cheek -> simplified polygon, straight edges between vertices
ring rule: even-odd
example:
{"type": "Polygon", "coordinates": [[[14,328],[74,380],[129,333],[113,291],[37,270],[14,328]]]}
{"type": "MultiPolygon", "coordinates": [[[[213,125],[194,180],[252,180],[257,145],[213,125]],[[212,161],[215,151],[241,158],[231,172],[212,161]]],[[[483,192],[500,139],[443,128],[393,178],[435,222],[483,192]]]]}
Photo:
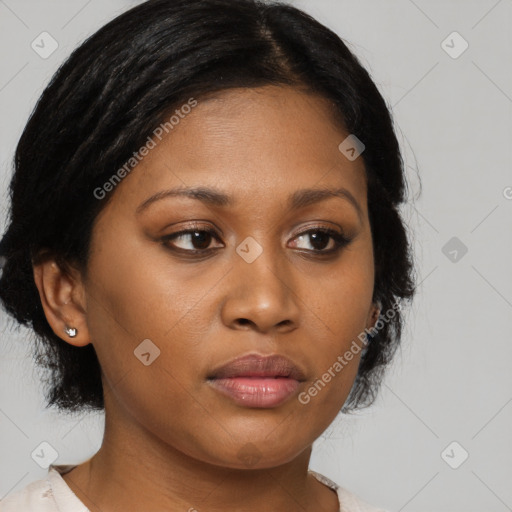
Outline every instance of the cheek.
{"type": "Polygon", "coordinates": [[[190,283],[183,283],[183,275],[171,261],[157,242],[150,242],[137,235],[137,229],[119,220],[118,228],[111,231],[112,236],[106,236],[107,232],[98,227],[94,246],[100,248],[92,253],[90,264],[90,275],[95,277],[89,288],[90,294],[97,294],[105,305],[105,313],[110,313],[118,323],[118,327],[138,339],[160,337],[171,329],[193,304],[199,293],[190,283]]]}
{"type": "MultiPolygon", "coordinates": [[[[371,285],[368,292],[365,279],[352,279],[347,277],[335,285],[331,282],[322,295],[318,294],[317,298],[319,306],[316,317],[321,315],[321,321],[316,320],[316,329],[309,329],[309,333],[314,349],[308,348],[315,376],[307,383],[299,396],[299,400],[309,421],[318,427],[317,435],[322,432],[322,428],[334,420],[350,392],[358,371],[361,355],[365,324],[371,298],[371,285]]],[[[311,315],[312,322],[316,315],[311,315]]]]}
{"type": "Polygon", "coordinates": [[[311,391],[311,399],[325,404],[329,402],[339,404],[341,399],[346,399],[357,373],[361,355],[362,342],[365,338],[365,329],[373,292],[374,279],[373,258],[370,245],[366,243],[352,248],[343,255],[338,267],[329,275],[316,280],[317,286],[313,287],[313,280],[307,284],[302,295],[308,297],[305,319],[306,324],[315,325],[316,329],[309,328],[310,337],[314,340],[315,349],[314,355],[317,383],[311,391]],[[304,295],[306,289],[315,290],[304,295]]]}
{"type": "MultiPolygon", "coordinates": [[[[205,356],[198,340],[204,339],[211,320],[203,298],[205,291],[215,284],[217,277],[194,269],[190,265],[185,272],[173,264],[163,248],[153,247],[148,251],[148,242],[138,240],[132,232],[123,234],[123,229],[121,225],[112,237],[98,236],[96,244],[101,250],[92,252],[88,274],[94,278],[87,285],[88,303],[87,320],[92,339],[104,374],[113,386],[122,379],[128,387],[133,385],[125,381],[136,379],[138,389],[160,388],[165,394],[179,397],[172,391],[182,386],[179,381],[192,382],[193,369],[199,364],[205,365],[205,356]],[[145,366],[140,356],[148,352],[145,362],[152,361],[150,366],[145,366]]],[[[136,395],[136,388],[129,391],[136,395]]]]}
{"type": "Polygon", "coordinates": [[[211,423],[212,419],[206,408],[197,401],[200,380],[197,374],[197,367],[205,367],[204,347],[194,341],[202,333],[200,307],[193,307],[204,293],[199,286],[184,293],[177,283],[177,279],[158,271],[152,261],[140,257],[141,251],[132,253],[124,251],[114,264],[109,264],[109,247],[105,246],[101,258],[90,262],[99,280],[89,287],[91,299],[88,303],[88,323],[91,334],[106,383],[106,389],[115,396],[116,409],[129,411],[132,416],[154,433],[175,445],[183,443],[182,450],[186,449],[187,439],[194,430],[185,420],[211,423]],[[177,419],[176,410],[183,420],[177,419]]]}
{"type": "Polygon", "coordinates": [[[319,279],[306,280],[303,296],[308,297],[306,302],[308,306],[315,305],[311,309],[322,322],[326,338],[332,342],[335,347],[342,348],[344,343],[350,342],[352,338],[363,332],[366,325],[368,313],[371,306],[374,284],[374,270],[371,243],[365,242],[351,247],[343,254],[338,264],[334,266],[319,279]]]}

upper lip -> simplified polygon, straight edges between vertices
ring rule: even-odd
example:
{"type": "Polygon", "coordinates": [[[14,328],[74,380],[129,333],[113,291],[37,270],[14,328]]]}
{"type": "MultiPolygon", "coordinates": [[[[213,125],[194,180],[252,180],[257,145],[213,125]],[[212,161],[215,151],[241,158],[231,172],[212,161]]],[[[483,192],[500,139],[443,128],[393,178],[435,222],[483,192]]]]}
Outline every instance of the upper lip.
{"type": "Polygon", "coordinates": [[[306,380],[304,372],[292,361],[288,358],[282,355],[271,355],[267,356],[256,354],[249,354],[237,358],[213,370],[208,377],[210,379],[231,378],[238,377],[286,377],[300,381],[306,380]]]}

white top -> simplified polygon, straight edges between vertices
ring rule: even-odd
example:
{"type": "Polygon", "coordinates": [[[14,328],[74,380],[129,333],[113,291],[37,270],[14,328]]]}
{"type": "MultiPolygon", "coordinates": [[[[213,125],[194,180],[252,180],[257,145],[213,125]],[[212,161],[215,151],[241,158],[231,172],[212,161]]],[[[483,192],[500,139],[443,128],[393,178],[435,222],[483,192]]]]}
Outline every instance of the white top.
{"type": "MultiPolygon", "coordinates": [[[[76,465],[51,465],[46,478],[32,482],[23,488],[10,494],[0,502],[0,512],[90,512],[69,487],[61,475],[71,471],[76,465]]],[[[347,490],[341,487],[328,478],[312,470],[308,471],[321,482],[337,492],[340,505],[340,512],[388,512],[369,505],[347,490]]]]}

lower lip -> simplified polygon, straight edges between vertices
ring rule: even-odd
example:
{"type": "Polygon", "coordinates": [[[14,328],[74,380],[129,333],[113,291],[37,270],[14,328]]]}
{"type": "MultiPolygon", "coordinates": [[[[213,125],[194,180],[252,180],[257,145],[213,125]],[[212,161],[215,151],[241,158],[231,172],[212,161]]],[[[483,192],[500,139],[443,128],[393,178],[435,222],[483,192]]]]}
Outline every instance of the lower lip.
{"type": "Polygon", "coordinates": [[[234,378],[210,379],[208,382],[218,391],[226,396],[230,397],[233,401],[239,405],[256,408],[271,408],[279,406],[294,394],[297,390],[300,384],[297,380],[289,378],[262,378],[236,377],[234,378]]]}

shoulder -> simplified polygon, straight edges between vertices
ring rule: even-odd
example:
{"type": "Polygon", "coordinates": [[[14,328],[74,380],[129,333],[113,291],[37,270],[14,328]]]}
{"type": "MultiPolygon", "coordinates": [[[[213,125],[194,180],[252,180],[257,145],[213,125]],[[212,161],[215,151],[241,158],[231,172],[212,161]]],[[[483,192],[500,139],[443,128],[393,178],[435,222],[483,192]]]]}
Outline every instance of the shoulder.
{"type": "Polygon", "coordinates": [[[390,512],[386,510],[372,505],[371,505],[365,501],[360,498],[355,494],[342,487],[338,487],[338,495],[340,502],[342,505],[341,512],[390,512]]]}
{"type": "Polygon", "coordinates": [[[52,493],[51,486],[47,479],[42,479],[31,482],[23,488],[10,494],[0,502],[0,512],[18,512],[22,511],[33,512],[58,512],[52,493]]]}
{"type": "Polygon", "coordinates": [[[58,512],[62,511],[73,512],[90,512],[72,491],[64,480],[61,475],[65,473],[74,467],[73,465],[51,465],[46,478],[34,481],[23,488],[10,494],[0,502],[0,512],[58,512]]]}
{"type": "Polygon", "coordinates": [[[360,498],[355,494],[337,484],[327,477],[312,470],[309,470],[318,480],[337,492],[338,497],[340,504],[340,512],[390,512],[381,508],[375,507],[360,498]]]}

